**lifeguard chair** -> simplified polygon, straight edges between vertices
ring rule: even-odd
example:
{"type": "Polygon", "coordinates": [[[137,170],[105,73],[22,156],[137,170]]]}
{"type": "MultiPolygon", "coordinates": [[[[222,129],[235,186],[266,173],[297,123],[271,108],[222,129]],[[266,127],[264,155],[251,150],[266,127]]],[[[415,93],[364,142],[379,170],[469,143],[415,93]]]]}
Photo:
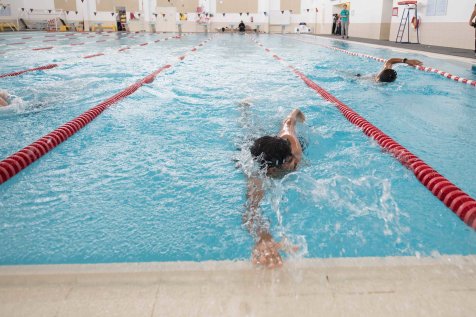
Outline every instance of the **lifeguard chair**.
{"type": "Polygon", "coordinates": [[[417,7],[417,1],[402,1],[398,2],[398,6],[404,6],[404,8],[397,34],[395,43],[412,44],[419,44],[419,21],[417,7]],[[417,37],[417,42],[410,42],[410,23],[414,25],[417,37]],[[404,34],[407,29],[407,40],[405,43],[403,40],[404,34]],[[410,20],[410,12],[415,12],[413,17],[411,22],[410,20]]]}

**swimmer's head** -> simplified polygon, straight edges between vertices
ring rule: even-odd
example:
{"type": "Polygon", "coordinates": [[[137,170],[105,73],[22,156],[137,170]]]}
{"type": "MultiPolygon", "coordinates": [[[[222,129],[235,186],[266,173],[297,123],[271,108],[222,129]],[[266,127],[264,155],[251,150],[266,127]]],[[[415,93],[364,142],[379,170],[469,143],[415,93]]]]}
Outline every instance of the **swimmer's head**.
{"type": "Polygon", "coordinates": [[[262,168],[271,168],[273,167],[280,168],[292,155],[290,143],[288,140],[278,137],[268,136],[264,136],[254,141],[254,144],[251,146],[250,151],[253,157],[258,160],[258,162],[262,168]]]}
{"type": "Polygon", "coordinates": [[[391,69],[385,69],[379,74],[377,80],[381,82],[391,82],[395,81],[397,77],[397,73],[395,70],[391,69]]]}

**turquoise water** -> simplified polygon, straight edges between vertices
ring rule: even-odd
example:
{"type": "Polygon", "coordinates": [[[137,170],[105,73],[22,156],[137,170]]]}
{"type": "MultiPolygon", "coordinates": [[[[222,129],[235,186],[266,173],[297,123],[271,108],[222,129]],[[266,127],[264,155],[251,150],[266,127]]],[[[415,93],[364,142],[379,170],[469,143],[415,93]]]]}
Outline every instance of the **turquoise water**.
{"type": "MultiPolygon", "coordinates": [[[[277,133],[283,118],[294,108],[301,108],[308,120],[299,129],[309,143],[300,169],[279,180],[269,180],[261,211],[270,221],[273,234],[279,241],[283,236],[301,247],[296,257],[329,257],[458,254],[476,254],[476,234],[419,183],[412,174],[353,126],[331,105],[325,102],[292,73],[243,35],[216,35],[213,40],[131,96],[114,105],[82,130],[0,187],[0,264],[83,263],[249,259],[253,241],[241,224],[246,198],[246,178],[241,168],[249,159],[246,149],[250,137],[277,133]],[[252,105],[248,111],[238,104],[244,99],[252,105]]],[[[399,78],[393,84],[377,84],[365,79],[357,80],[354,73],[368,74],[377,72],[382,64],[279,36],[259,36],[262,42],[474,197],[476,192],[472,177],[476,172],[474,161],[476,127],[471,123],[476,114],[476,89],[433,75],[402,67],[397,68],[399,78]]],[[[15,111],[0,113],[0,158],[5,158],[175,58],[205,39],[205,35],[193,35],[87,60],[73,58],[169,36],[162,34],[124,37],[117,41],[74,47],[65,47],[54,51],[25,52],[21,57],[7,51],[1,55],[1,73],[33,67],[55,61],[67,63],[55,69],[0,79],[0,87],[14,94],[15,111]]],[[[418,55],[427,64],[469,78],[474,78],[468,66],[418,55]]],[[[352,44],[347,49],[387,58],[399,53],[352,44]]],[[[312,39],[327,44],[329,39],[312,39]]]]}

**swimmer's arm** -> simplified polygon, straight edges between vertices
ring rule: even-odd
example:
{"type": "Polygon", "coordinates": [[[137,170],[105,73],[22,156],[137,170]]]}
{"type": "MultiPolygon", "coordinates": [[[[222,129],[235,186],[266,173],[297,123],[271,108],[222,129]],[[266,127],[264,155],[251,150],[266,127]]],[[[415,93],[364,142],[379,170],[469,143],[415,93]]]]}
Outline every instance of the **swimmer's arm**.
{"type": "Polygon", "coordinates": [[[269,268],[281,267],[283,263],[279,251],[283,246],[283,244],[275,241],[270,232],[269,223],[262,215],[259,209],[259,205],[264,195],[263,183],[262,180],[253,177],[248,180],[248,199],[246,212],[243,216],[243,222],[254,239],[255,243],[252,253],[252,262],[269,268]]]}
{"type": "Polygon", "coordinates": [[[263,181],[260,179],[254,177],[248,178],[247,191],[247,206],[245,214],[243,216],[243,222],[252,236],[258,237],[263,230],[268,231],[264,228],[264,223],[263,218],[259,210],[259,205],[264,196],[263,181]]]}
{"type": "Polygon", "coordinates": [[[286,137],[290,141],[292,154],[299,160],[301,159],[302,155],[302,150],[301,146],[297,137],[296,128],[297,121],[302,122],[306,119],[304,115],[299,109],[294,109],[284,121],[281,129],[278,135],[280,137],[286,137]]]}
{"type": "Polygon", "coordinates": [[[399,58],[391,58],[386,61],[384,65],[384,69],[392,69],[392,66],[395,64],[401,63],[405,63],[411,66],[423,65],[422,64],[422,62],[418,60],[407,59],[399,58]]]}
{"type": "Polygon", "coordinates": [[[304,114],[298,109],[294,109],[283,122],[282,127],[279,133],[279,136],[282,136],[288,134],[296,136],[296,131],[295,129],[297,121],[304,122],[305,118],[304,114]]]}

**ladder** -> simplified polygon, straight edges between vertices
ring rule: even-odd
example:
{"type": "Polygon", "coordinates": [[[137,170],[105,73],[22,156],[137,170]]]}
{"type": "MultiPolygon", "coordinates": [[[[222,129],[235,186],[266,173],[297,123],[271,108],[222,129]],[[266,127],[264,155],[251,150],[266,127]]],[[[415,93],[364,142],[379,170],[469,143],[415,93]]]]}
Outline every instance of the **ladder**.
{"type": "Polygon", "coordinates": [[[418,18],[417,1],[402,1],[397,3],[400,5],[405,5],[398,30],[396,38],[395,43],[410,44],[419,44],[419,26],[415,27],[417,38],[417,42],[410,42],[410,14],[413,10],[414,14],[413,17],[418,18]],[[407,40],[405,43],[403,40],[404,34],[407,29],[407,40]]]}
{"type": "Polygon", "coordinates": [[[24,29],[29,29],[28,25],[26,23],[23,18],[19,18],[19,21],[24,29]]]}

